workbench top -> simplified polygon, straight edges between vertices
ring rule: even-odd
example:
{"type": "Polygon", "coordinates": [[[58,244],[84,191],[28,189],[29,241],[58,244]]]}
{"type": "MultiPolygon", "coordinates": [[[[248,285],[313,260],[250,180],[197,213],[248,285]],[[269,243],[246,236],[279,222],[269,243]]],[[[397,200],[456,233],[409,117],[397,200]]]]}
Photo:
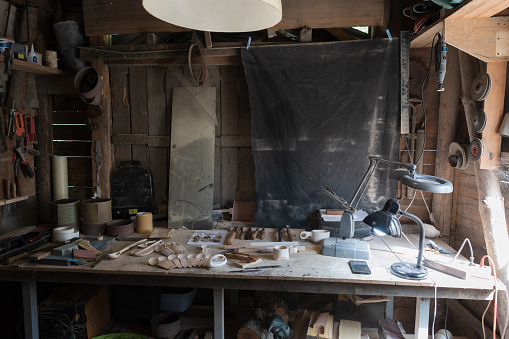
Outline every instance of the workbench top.
{"type": "MultiPolygon", "coordinates": [[[[493,281],[489,268],[469,267],[466,259],[460,256],[451,266],[469,271],[469,277],[464,280],[430,269],[428,278],[420,281],[408,280],[397,277],[390,273],[390,266],[398,261],[416,262],[417,248],[412,246],[405,238],[397,239],[388,236],[375,238],[369,242],[371,249],[371,260],[366,260],[373,274],[367,275],[352,274],[348,264],[349,259],[330,257],[315,253],[292,253],[289,260],[274,261],[271,253],[257,253],[263,260],[259,265],[289,265],[288,267],[267,269],[256,272],[229,272],[240,269],[230,263],[216,268],[187,268],[167,270],[148,265],[149,258],[160,256],[159,252],[142,257],[130,256],[127,251],[117,259],[106,259],[94,268],[88,263],[82,266],[53,266],[27,262],[20,265],[0,265],[0,280],[23,281],[31,279],[38,281],[78,282],[89,283],[148,285],[233,289],[295,291],[297,292],[336,293],[421,297],[434,297],[436,283],[438,297],[465,299],[493,299],[493,281]]],[[[163,242],[177,242],[187,249],[186,254],[198,254],[201,250],[199,245],[186,245],[194,231],[187,230],[175,230],[172,237],[163,242]]],[[[426,258],[446,263],[452,260],[453,255],[425,253],[426,258]]],[[[133,242],[116,241],[112,251],[118,251],[133,242]]],[[[224,251],[223,246],[211,246],[211,254],[224,251]]],[[[453,250],[440,240],[435,239],[437,245],[446,250],[453,250]]],[[[236,239],[233,245],[250,242],[236,239]]],[[[417,246],[418,240],[414,237],[409,238],[417,246]]],[[[272,241],[270,240],[255,240],[251,242],[272,241]]]]}

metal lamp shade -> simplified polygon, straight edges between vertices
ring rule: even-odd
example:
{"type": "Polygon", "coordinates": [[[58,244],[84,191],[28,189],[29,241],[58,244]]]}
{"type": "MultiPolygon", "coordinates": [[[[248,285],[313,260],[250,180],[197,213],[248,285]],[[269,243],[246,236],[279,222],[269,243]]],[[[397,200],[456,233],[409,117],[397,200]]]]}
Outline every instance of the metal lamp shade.
{"type": "Polygon", "coordinates": [[[248,32],[266,29],[274,26],[282,20],[282,9],[281,0],[170,0],[143,0],[142,4],[146,11],[155,17],[171,24],[195,30],[217,32],[248,32]]]}
{"type": "Polygon", "coordinates": [[[386,234],[397,238],[401,238],[401,225],[399,220],[396,215],[399,210],[399,203],[393,199],[389,199],[386,203],[383,209],[372,213],[365,217],[363,221],[366,224],[384,234],[386,234]]]}

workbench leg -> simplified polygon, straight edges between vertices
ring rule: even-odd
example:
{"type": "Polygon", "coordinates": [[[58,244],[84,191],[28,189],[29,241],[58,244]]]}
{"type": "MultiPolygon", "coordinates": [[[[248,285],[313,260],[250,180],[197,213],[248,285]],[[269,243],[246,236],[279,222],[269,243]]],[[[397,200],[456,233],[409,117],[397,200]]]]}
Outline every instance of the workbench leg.
{"type": "Polygon", "coordinates": [[[430,306],[430,298],[421,298],[417,297],[416,300],[416,308],[415,329],[414,333],[416,339],[427,339],[428,337],[429,316],[430,306]]]}
{"type": "Polygon", "coordinates": [[[389,301],[386,302],[385,318],[388,319],[393,319],[394,301],[394,297],[390,296],[392,297],[389,297],[389,301]]]}
{"type": "Polygon", "coordinates": [[[39,337],[38,317],[37,308],[37,297],[36,282],[32,280],[28,281],[23,281],[22,286],[23,306],[24,318],[25,338],[29,338],[38,339],[39,337]]]}
{"type": "Polygon", "coordinates": [[[214,305],[214,339],[224,339],[224,289],[213,289],[214,305]]]}

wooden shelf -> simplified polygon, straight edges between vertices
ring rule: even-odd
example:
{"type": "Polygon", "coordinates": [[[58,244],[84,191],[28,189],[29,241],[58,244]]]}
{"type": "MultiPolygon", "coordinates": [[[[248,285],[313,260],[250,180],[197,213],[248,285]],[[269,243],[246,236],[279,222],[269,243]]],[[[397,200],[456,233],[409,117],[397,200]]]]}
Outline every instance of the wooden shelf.
{"type": "MultiPolygon", "coordinates": [[[[67,75],[68,73],[59,69],[55,69],[37,64],[31,63],[25,61],[14,59],[12,67],[13,70],[25,72],[40,75],[67,75]]],[[[0,62],[3,63],[4,61],[4,56],[0,56],[0,62]]]]}
{"type": "Polygon", "coordinates": [[[20,197],[8,199],[1,199],[0,202],[0,206],[6,205],[14,203],[25,200],[29,199],[28,198],[28,196],[22,196],[20,197]]]}

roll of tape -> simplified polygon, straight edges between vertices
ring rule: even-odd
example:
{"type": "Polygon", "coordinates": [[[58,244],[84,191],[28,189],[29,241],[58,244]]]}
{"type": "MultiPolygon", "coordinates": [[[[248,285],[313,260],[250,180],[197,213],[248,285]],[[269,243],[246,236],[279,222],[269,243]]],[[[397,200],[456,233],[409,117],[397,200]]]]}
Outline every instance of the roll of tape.
{"type": "Polygon", "coordinates": [[[208,260],[207,266],[211,268],[222,266],[226,264],[227,263],[227,259],[224,255],[220,254],[214,254],[216,255],[212,255],[208,260]]]}
{"type": "Polygon", "coordinates": [[[152,233],[153,229],[153,219],[152,213],[148,212],[138,212],[136,216],[136,233],[143,234],[147,234],[152,233]]]}
{"type": "Polygon", "coordinates": [[[69,199],[68,184],[68,168],[67,157],[63,156],[53,156],[52,163],[53,194],[54,200],[69,199]]]}
{"type": "Polygon", "coordinates": [[[75,231],[75,228],[70,226],[65,226],[67,227],[58,227],[54,229],[53,230],[53,242],[64,242],[73,238],[79,237],[79,231],[75,231]]]}
{"type": "Polygon", "coordinates": [[[273,250],[273,256],[274,260],[285,260],[289,259],[289,255],[290,251],[289,252],[289,247],[285,246],[275,246],[273,250]]]}

